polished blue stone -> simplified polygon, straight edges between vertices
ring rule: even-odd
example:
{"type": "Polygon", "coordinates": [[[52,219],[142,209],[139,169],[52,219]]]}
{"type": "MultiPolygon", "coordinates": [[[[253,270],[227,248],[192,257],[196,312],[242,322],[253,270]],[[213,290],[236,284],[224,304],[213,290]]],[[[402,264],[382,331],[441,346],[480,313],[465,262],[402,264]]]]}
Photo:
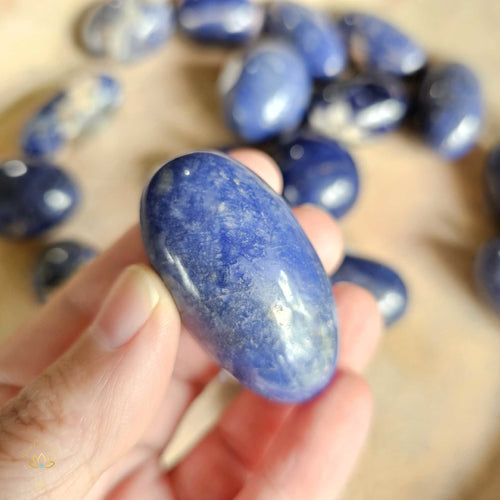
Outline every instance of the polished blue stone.
{"type": "Polygon", "coordinates": [[[360,13],[351,13],[344,15],[340,23],[348,42],[351,59],[362,69],[367,69],[391,73],[397,75],[409,75],[421,69],[425,66],[427,59],[425,51],[407,36],[389,23],[372,15],[360,13]]]}
{"type": "Polygon", "coordinates": [[[305,114],[309,103],[312,86],[310,75],[301,57],[290,45],[275,41],[262,41],[242,55],[237,55],[228,61],[220,77],[219,84],[226,121],[230,128],[243,139],[249,142],[257,142],[265,140],[299,125],[305,114]]]}
{"type": "Polygon", "coordinates": [[[489,202],[495,214],[500,221],[500,142],[491,151],[487,159],[484,177],[485,177],[485,184],[489,202]]]}
{"type": "Polygon", "coordinates": [[[331,22],[327,16],[323,13],[292,2],[274,2],[268,6],[267,29],[272,36],[281,37],[292,44],[303,57],[313,78],[318,79],[330,79],[340,74],[346,65],[347,61],[346,47],[341,33],[337,26],[331,22]]]}
{"type": "Polygon", "coordinates": [[[308,203],[314,204],[329,212],[332,216],[339,218],[349,211],[356,201],[359,191],[359,178],[356,166],[350,154],[335,141],[321,136],[303,134],[281,146],[276,154],[275,158],[283,173],[284,185],[283,194],[286,200],[293,206],[308,203]]]}
{"type": "Polygon", "coordinates": [[[404,85],[399,78],[387,74],[371,73],[360,75],[350,80],[334,82],[324,87],[314,98],[308,114],[308,124],[311,130],[342,142],[355,144],[366,139],[392,131],[400,125],[408,110],[408,97],[404,85]]]}
{"type": "Polygon", "coordinates": [[[475,276],[478,287],[483,296],[492,304],[498,314],[500,314],[500,238],[496,237],[483,244],[476,255],[474,266],[475,276]]]}
{"type": "Polygon", "coordinates": [[[311,398],[324,388],[333,376],[337,354],[337,317],[329,280],[311,244],[284,200],[256,175],[240,163],[221,153],[209,152],[196,152],[179,157],[164,165],[154,176],[144,191],[141,204],[141,226],[143,239],[149,260],[165,282],[179,308],[183,322],[215,359],[247,387],[273,400],[296,402],[311,398]]]}
{"type": "Polygon", "coordinates": [[[408,294],[406,286],[400,276],[392,269],[380,263],[353,255],[346,255],[344,260],[340,267],[330,278],[332,285],[341,282],[348,282],[353,283],[364,288],[372,294],[375,298],[385,323],[388,326],[394,323],[403,316],[406,310],[408,301],[408,294]]]}
{"type": "Polygon", "coordinates": [[[173,4],[167,0],[112,0],[112,1],[99,4],[87,13],[81,25],[81,41],[85,49],[92,55],[98,57],[105,57],[122,62],[133,62],[145,57],[164,45],[171,37],[175,29],[175,14],[173,4]]]}
{"type": "Polygon", "coordinates": [[[417,111],[417,121],[425,140],[444,157],[450,159],[457,159],[463,156],[474,147],[482,127],[483,117],[483,109],[480,85],[475,75],[464,65],[455,63],[440,66],[429,71],[425,78],[419,91],[417,111]]]}
{"type": "Polygon", "coordinates": [[[77,137],[90,129],[106,115],[120,105],[122,97],[121,87],[115,79],[106,75],[94,75],[90,74],[75,78],[68,84],[67,88],[59,92],[52,98],[32,117],[23,130],[21,140],[21,146],[25,154],[29,157],[39,157],[52,155],[62,148],[67,142],[77,137]]]}
{"type": "Polygon", "coordinates": [[[35,292],[40,302],[45,302],[50,296],[54,290],[66,281],[80,268],[94,258],[97,254],[96,250],[92,247],[76,241],[68,240],[53,242],[43,248],[35,264],[34,269],[33,284],[35,292]]]}
{"type": "Polygon", "coordinates": [[[256,37],[262,29],[264,18],[263,6],[248,0],[183,0],[178,7],[178,22],[184,33],[198,42],[214,44],[227,44],[231,45],[244,43],[256,37]]]}
{"type": "Polygon", "coordinates": [[[33,237],[43,233],[63,221],[73,212],[80,198],[79,190],[69,176],[62,170],[54,166],[46,164],[35,165],[16,160],[10,160],[0,164],[0,235],[12,238],[24,238],[33,237]]]}

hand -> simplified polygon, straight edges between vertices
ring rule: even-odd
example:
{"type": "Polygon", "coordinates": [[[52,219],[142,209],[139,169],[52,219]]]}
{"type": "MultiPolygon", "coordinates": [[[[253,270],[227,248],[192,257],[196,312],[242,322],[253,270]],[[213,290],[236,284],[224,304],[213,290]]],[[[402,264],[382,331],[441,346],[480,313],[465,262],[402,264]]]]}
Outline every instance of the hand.
{"type": "MultiPolygon", "coordinates": [[[[32,321],[28,322],[6,342],[0,352],[0,481],[3,499],[37,498],[66,499],[82,498],[223,500],[228,498],[249,499],[332,499],[339,493],[352,469],[367,434],[372,410],[370,391],[361,374],[374,352],[382,323],[374,298],[360,288],[346,283],[333,287],[339,314],[341,337],[338,371],[330,386],[314,400],[302,405],[287,405],[270,402],[243,388],[212,431],[171,472],[160,470],[158,460],[188,406],[217,372],[216,366],[188,333],[184,331],[171,295],[153,271],[148,268],[137,225],[60,290],[32,321]],[[35,441],[57,451],[57,458],[43,470],[33,468],[28,450],[35,441]]],[[[340,262],[342,248],[338,226],[327,214],[309,205],[293,209],[296,216],[314,245],[328,273],[340,262]]],[[[246,164],[280,192],[282,181],[276,165],[263,153],[243,148],[232,155],[246,164]]]]}

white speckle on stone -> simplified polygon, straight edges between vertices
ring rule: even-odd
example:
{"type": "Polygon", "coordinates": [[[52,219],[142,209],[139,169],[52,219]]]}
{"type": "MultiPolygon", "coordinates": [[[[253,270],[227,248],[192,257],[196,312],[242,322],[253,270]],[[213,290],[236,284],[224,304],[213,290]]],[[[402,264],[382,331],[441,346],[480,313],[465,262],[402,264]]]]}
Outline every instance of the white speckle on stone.
{"type": "Polygon", "coordinates": [[[56,211],[63,211],[68,208],[71,204],[71,198],[69,195],[58,189],[52,189],[45,192],[43,198],[45,203],[49,206],[51,210],[56,211]]]}
{"type": "Polygon", "coordinates": [[[7,176],[13,178],[19,177],[26,174],[28,169],[25,163],[19,160],[9,160],[2,164],[2,169],[7,176]]]}

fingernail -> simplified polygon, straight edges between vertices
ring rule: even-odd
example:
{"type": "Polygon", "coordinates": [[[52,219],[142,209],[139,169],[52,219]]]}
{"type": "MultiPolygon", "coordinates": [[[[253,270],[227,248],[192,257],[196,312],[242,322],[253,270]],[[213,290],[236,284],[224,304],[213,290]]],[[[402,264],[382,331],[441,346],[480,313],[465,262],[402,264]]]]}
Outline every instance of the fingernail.
{"type": "Polygon", "coordinates": [[[162,284],[153,271],[144,266],[134,265],[124,270],[116,280],[106,298],[90,329],[91,333],[108,349],[117,349],[126,343],[136,334],[149,318],[160,300],[162,284]]]}

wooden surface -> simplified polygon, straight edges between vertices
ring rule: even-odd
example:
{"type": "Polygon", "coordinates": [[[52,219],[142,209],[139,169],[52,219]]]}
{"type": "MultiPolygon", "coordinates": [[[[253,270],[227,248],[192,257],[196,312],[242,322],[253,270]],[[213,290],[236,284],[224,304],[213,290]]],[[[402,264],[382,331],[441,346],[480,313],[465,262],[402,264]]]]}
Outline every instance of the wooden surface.
{"type": "MultiPolygon", "coordinates": [[[[344,496],[348,500],[500,499],[500,321],[475,297],[470,264],[478,245],[495,231],[484,205],[480,179],[486,150],[500,137],[500,2],[493,0],[387,0],[335,1],[335,10],[357,7],[378,12],[407,30],[438,59],[464,60],[476,71],[482,81],[488,113],[486,128],[478,148],[465,159],[446,164],[408,134],[398,133],[353,151],[362,174],[362,193],[357,207],[340,223],[348,247],[394,264],[408,280],[412,303],[407,317],[386,335],[368,375],[376,400],[375,422],[367,448],[344,496]]],[[[61,154],[57,160],[74,174],[85,192],[84,204],[72,221],[53,232],[49,238],[78,237],[104,249],[137,219],[140,190],[152,169],[172,156],[190,149],[220,145],[232,140],[221,121],[214,83],[227,51],[200,48],[176,38],[152,58],[133,66],[107,65],[88,58],[74,45],[73,26],[80,12],[90,3],[86,0],[0,0],[0,158],[17,157],[19,128],[58,83],[77,69],[109,69],[124,81],[127,102],[107,125],[61,154]]],[[[37,309],[30,286],[32,262],[42,242],[18,243],[0,241],[0,337],[5,337],[37,309]]]]}

